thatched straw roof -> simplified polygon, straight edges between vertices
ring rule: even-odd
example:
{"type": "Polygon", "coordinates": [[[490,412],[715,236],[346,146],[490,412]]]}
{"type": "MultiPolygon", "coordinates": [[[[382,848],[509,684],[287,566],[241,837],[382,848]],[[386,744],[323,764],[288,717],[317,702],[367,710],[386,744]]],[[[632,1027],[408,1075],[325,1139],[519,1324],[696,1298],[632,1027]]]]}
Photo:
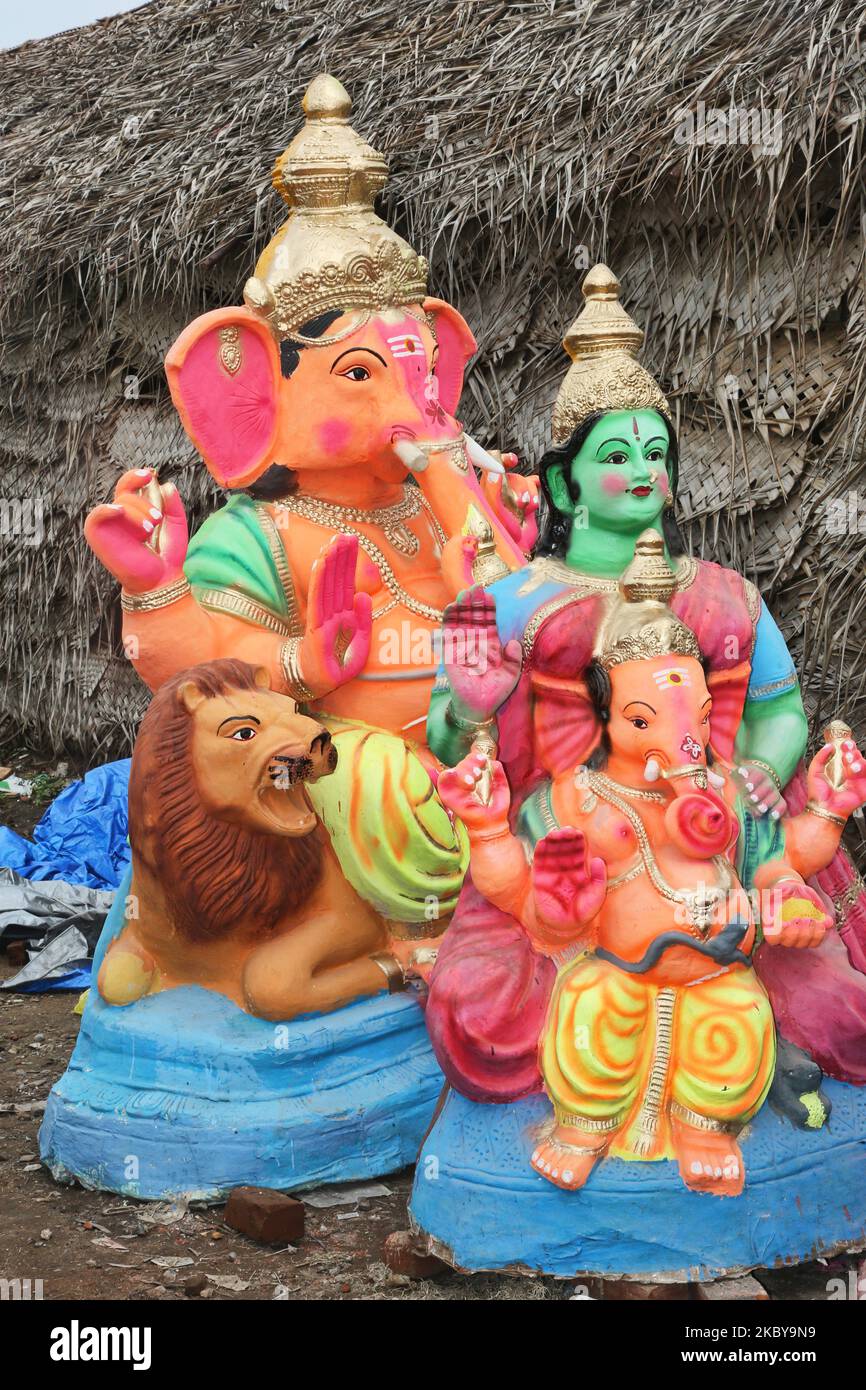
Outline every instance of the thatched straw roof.
{"type": "Polygon", "coordinates": [[[5,178],[0,196],[2,491],[7,498],[43,497],[48,535],[42,547],[2,543],[2,734],[101,755],[124,748],[144,699],[119,653],[116,591],[81,541],[82,517],[126,465],[158,463],[200,516],[215,498],[170,409],[160,358],[180,326],[202,309],[239,299],[240,287],[283,210],[270,185],[271,165],[299,124],[299,98],[313,74],[328,68],[351,90],[356,127],[392,160],[384,212],[432,263],[434,289],[460,305],[483,346],[465,393],[464,420],[481,439],[516,446],[532,463],[548,439],[551,399],[566,364],[559,343],[578,306],[582,268],[602,258],[622,277],[626,305],[648,332],[647,360],[674,399],[682,433],[684,507],[696,551],[738,566],[761,583],[793,643],[816,719],[841,709],[866,728],[865,495],[860,526],[828,535],[827,502],[864,488],[866,309],[864,305],[864,6],[848,0],[623,0],[466,3],[462,0],[159,0],[143,9],[3,55],[5,178]],[[682,112],[705,122],[734,105],[741,123],[728,144],[688,138],[682,112]]]}

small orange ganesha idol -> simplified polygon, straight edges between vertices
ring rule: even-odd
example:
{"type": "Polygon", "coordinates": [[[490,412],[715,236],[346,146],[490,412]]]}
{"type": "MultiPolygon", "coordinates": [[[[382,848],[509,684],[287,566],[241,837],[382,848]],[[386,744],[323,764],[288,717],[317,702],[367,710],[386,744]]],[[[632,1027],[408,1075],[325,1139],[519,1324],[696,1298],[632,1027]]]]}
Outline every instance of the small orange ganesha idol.
{"type": "MultiPolygon", "coordinates": [[[[592,662],[583,672],[581,697],[594,712],[598,734],[585,763],[551,777],[533,811],[547,829],[532,850],[528,821],[511,815],[511,791],[502,765],[481,745],[439,779],[439,794],[469,830],[471,880],[456,914],[477,912],[478,895],[520,925],[536,949],[558,967],[551,1000],[537,1041],[545,1097],[490,1107],[459,1097],[445,1107],[426,1144],[442,1172],[459,1174],[463,1206],[446,1209],[449,1189],[416,1178],[413,1212],[417,1225],[447,1247],[463,1267],[497,1267],[497,1251],[555,1273],[626,1267],[639,1238],[623,1234],[627,1251],[604,1248],[618,1200],[639,1229],[645,1273],[649,1233],[684,1243],[681,1212],[662,1185],[638,1186],[636,1170],[651,1171],[646,1161],[670,1159],[689,1193],[744,1200],[743,1218],[716,1238],[712,1221],[704,1229],[709,1244],[696,1264],[724,1268],[759,1260],[741,1133],[757,1117],[773,1082],[777,1051],[772,1006],[751,962],[757,944],[810,956],[835,925],[819,892],[806,882],[835,856],[847,817],[866,800],[866,764],[850,737],[828,743],[809,765],[809,800],[800,814],[754,821],[728,763],[711,747],[711,696],[697,638],[668,606],[676,583],[659,534],[644,532],[600,626],[592,662]],[[544,1207],[543,1194],[526,1191],[527,1212],[518,1217],[504,1206],[508,1189],[524,1191],[520,1161],[576,1204],[544,1207]],[[503,1216],[485,1254],[467,1229],[497,1187],[503,1216]],[[606,1156],[627,1161],[630,1182],[615,1165],[600,1185],[592,1172],[606,1156]],[[469,1178],[474,1157],[481,1168],[476,1196],[469,1178]],[[505,1147],[489,1159],[494,1137],[505,1147]],[[486,1116],[500,1110],[490,1134],[486,1116]]],[[[777,1116],[784,1145],[809,1145],[806,1135],[777,1116]]],[[[650,1269],[657,1274],[677,1267],[669,1255],[650,1269]]],[[[476,976],[481,994],[486,965],[479,957],[476,976]]],[[[777,1181],[779,1158],[768,1173],[777,1181]]]]}

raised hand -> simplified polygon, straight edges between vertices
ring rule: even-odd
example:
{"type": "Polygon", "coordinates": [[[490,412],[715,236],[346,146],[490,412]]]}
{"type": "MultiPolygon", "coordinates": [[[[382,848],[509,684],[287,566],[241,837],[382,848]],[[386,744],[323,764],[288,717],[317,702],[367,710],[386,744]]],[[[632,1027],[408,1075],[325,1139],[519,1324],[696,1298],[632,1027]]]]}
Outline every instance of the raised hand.
{"type": "Polygon", "coordinates": [[[860,806],[866,804],[866,761],[852,738],[842,741],[842,763],[844,771],[844,781],[841,788],[834,788],[826,778],[827,765],[836,750],[835,745],[831,743],[823,746],[813,759],[808,769],[807,784],[809,798],[831,814],[846,818],[860,806]]]}
{"type": "Polygon", "coordinates": [[[798,948],[816,947],[821,944],[827,932],[833,929],[834,923],[817,891],[802,882],[784,879],[762,893],[761,911],[763,936],[769,944],[798,948]]]}
{"type": "Polygon", "coordinates": [[[471,752],[453,768],[440,773],[437,783],[437,789],[441,802],[463,822],[470,834],[501,832],[507,826],[510,803],[510,791],[506,775],[501,763],[477,752],[471,752]]]}
{"type": "Polygon", "coordinates": [[[358,556],[357,537],[337,535],[322,551],[312,568],[308,592],[306,628],[299,650],[300,667],[304,682],[317,698],[355,678],[365,666],[369,653],[372,625],[372,600],[368,594],[355,591],[355,574],[358,556]]]}
{"type": "Polygon", "coordinates": [[[97,557],[129,593],[144,593],[167,585],[181,576],[188,545],[188,528],[182,503],[174,485],[170,482],[160,486],[152,469],[140,469],[125,472],[116,485],[112,503],[98,506],[90,512],[85,523],[85,537],[97,557]]]}
{"type": "Polygon", "coordinates": [[[552,831],[537,844],[532,867],[532,884],[536,911],[540,924],[562,934],[572,933],[592,920],[603,904],[607,888],[607,872],[604,860],[598,857],[590,858],[586,837],[582,831],[568,826],[552,831]]]}
{"type": "Polygon", "coordinates": [[[490,718],[515,688],[520,674],[522,650],[518,641],[510,641],[503,646],[497,633],[495,599],[479,585],[467,591],[445,609],[443,625],[443,649],[444,663],[452,694],[452,704],[457,715],[476,722],[490,718]]]}

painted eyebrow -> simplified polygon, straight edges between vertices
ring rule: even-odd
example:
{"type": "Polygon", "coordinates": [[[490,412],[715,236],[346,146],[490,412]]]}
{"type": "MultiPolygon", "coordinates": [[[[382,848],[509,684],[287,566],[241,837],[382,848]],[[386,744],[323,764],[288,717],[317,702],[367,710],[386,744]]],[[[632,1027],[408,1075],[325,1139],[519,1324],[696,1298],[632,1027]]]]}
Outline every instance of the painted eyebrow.
{"type": "Polygon", "coordinates": [[[665,444],[670,442],[661,436],[654,436],[645,443],[644,447],[648,447],[649,445],[657,442],[665,444]]]}
{"type": "Polygon", "coordinates": [[[223,720],[218,727],[218,733],[225,724],[234,721],[247,721],[260,726],[261,722],[258,718],[250,714],[230,716],[223,720]]]}
{"type": "Polygon", "coordinates": [[[336,366],[345,356],[353,353],[362,352],[368,353],[373,356],[387,368],[387,362],[378,353],[371,349],[364,347],[354,347],[346,350],[337,357],[332,364],[330,371],[332,372],[336,366]]]}
{"type": "Polygon", "coordinates": [[[598,446],[597,455],[607,444],[618,443],[630,448],[629,441],[613,437],[604,441],[602,444],[598,446]]]}
{"type": "Polygon", "coordinates": [[[657,711],[651,705],[646,702],[640,701],[631,701],[624,707],[623,712],[624,713],[634,705],[641,705],[650,710],[654,715],[657,711]]]}

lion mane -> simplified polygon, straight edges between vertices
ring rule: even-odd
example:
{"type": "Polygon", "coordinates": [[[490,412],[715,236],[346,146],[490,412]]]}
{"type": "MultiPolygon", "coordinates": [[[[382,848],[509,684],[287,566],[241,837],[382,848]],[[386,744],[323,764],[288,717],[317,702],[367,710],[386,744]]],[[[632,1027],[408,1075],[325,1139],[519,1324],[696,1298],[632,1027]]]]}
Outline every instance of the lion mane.
{"type": "Polygon", "coordinates": [[[190,753],[194,717],[178,697],[179,686],[191,680],[209,700],[233,691],[255,690],[255,667],[235,659],[219,659],[176,674],[157,691],[143,719],[133,753],[129,786],[129,834],[133,855],[157,875],[176,928],[187,941],[206,942],[225,937],[244,919],[255,918],[264,935],[284,917],[302,907],[320,881],[323,869],[322,846],[316,833],[295,839],[247,831],[243,827],[213,817],[202,805],[190,753]]]}

